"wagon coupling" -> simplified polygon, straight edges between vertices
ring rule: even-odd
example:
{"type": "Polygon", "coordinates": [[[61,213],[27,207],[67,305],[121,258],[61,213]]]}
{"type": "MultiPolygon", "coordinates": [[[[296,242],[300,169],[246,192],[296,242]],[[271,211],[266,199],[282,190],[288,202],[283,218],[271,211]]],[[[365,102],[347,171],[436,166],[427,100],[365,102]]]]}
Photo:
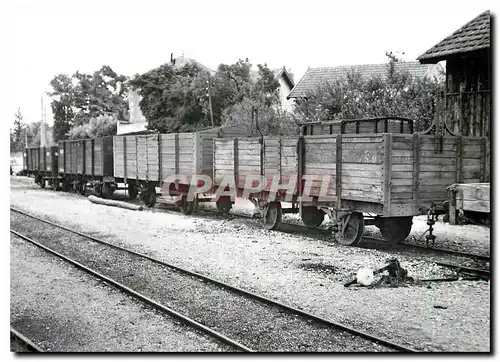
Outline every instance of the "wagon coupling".
{"type": "Polygon", "coordinates": [[[433,202],[427,214],[427,225],[429,225],[429,227],[428,231],[429,231],[428,235],[426,235],[426,246],[429,247],[429,245],[434,246],[435,242],[436,236],[432,234],[433,232],[433,226],[437,220],[437,215],[435,205],[433,202]]]}

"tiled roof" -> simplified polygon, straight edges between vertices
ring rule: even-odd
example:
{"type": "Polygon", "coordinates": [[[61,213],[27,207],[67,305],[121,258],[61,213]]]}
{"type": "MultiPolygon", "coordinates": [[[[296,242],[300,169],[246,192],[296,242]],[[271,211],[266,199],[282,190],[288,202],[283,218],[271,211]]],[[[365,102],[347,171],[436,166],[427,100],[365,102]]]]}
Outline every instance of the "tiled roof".
{"type": "MultiPolygon", "coordinates": [[[[377,64],[355,65],[331,67],[309,68],[302,78],[292,90],[287,98],[296,98],[301,97],[312,91],[321,85],[345,77],[349,72],[354,71],[366,79],[375,76],[386,77],[388,70],[388,63],[383,64],[377,64]]],[[[438,75],[438,68],[443,68],[439,65],[424,65],[417,62],[395,62],[395,72],[407,72],[416,77],[421,77],[434,75],[438,75]]]]}
{"type": "Polygon", "coordinates": [[[417,59],[423,63],[437,62],[444,59],[449,55],[468,52],[488,48],[490,48],[490,11],[485,11],[449,36],[428,50],[417,59]]]}
{"type": "Polygon", "coordinates": [[[293,78],[293,76],[288,72],[284,66],[283,67],[279,69],[273,70],[274,73],[277,78],[282,77],[283,77],[288,84],[290,88],[293,88],[295,85],[293,78]]]}

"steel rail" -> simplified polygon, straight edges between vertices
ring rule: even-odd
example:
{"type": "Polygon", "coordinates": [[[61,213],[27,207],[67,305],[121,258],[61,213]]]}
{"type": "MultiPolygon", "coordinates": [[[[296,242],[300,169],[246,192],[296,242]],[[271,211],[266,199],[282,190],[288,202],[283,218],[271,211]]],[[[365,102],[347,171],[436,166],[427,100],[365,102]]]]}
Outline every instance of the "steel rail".
{"type": "Polygon", "coordinates": [[[24,345],[25,345],[28,350],[32,352],[42,353],[45,352],[43,349],[39,348],[36,344],[21,333],[12,327],[10,327],[10,332],[11,338],[13,337],[18,340],[24,345]]]}
{"type": "Polygon", "coordinates": [[[318,323],[337,328],[366,339],[394,349],[399,351],[408,352],[419,352],[411,348],[362,331],[348,326],[344,324],[326,319],[316,315],[299,309],[287,304],[276,301],[259,294],[234,286],[213,278],[183,268],[170,263],[165,262],[150,256],[124,248],[94,237],[41,218],[11,207],[11,210],[67,231],[94,241],[129,253],[141,257],[185,274],[196,277],[210,283],[230,290],[243,295],[256,299],[269,305],[281,308],[312,320],[318,323]]]}
{"type": "MultiPolygon", "coordinates": [[[[414,244],[402,243],[404,244],[398,244],[397,248],[398,247],[402,249],[404,247],[417,249],[422,250],[438,252],[438,253],[454,255],[488,261],[492,260],[490,256],[471,253],[462,252],[454,250],[438,248],[428,247],[422,245],[414,244]]],[[[398,250],[394,248],[390,248],[386,240],[367,236],[362,238],[364,240],[376,242],[388,247],[389,250],[398,250]]],[[[239,218],[246,219],[257,219],[250,215],[231,212],[233,213],[229,214],[239,218]]],[[[311,229],[308,229],[303,225],[291,223],[286,223],[282,222],[282,224],[303,228],[305,232],[311,232],[311,229]]],[[[312,230],[321,233],[328,233],[328,230],[316,228],[312,230]]],[[[215,211],[204,209],[203,212],[211,213],[215,211]]],[[[367,248],[362,245],[352,246],[351,247],[367,248]]]]}
{"type": "MultiPolygon", "coordinates": [[[[472,258],[488,261],[492,258],[489,256],[463,252],[452,250],[447,249],[426,247],[426,246],[414,244],[402,243],[404,244],[397,244],[396,248],[390,249],[396,251],[400,250],[404,248],[410,248],[432,252],[432,251],[444,254],[456,255],[457,256],[472,258]]],[[[371,237],[363,237],[363,239],[371,241],[379,242],[385,245],[389,246],[385,240],[371,237]]],[[[361,248],[364,246],[360,246],[361,248]]]]}
{"type": "Polygon", "coordinates": [[[490,278],[491,274],[490,270],[474,268],[465,266],[438,262],[435,264],[452,269],[454,269],[459,273],[464,272],[468,274],[472,274],[476,275],[487,278],[486,277],[490,278]]]}
{"type": "Polygon", "coordinates": [[[234,340],[174,310],[153,300],[146,296],[133,290],[113,279],[105,276],[102,274],[44,245],[14,230],[10,229],[11,233],[62,259],[82,270],[112,285],[130,295],[146,303],[152,307],[173,316],[187,324],[212,336],[225,343],[245,352],[253,352],[253,350],[234,340]]]}

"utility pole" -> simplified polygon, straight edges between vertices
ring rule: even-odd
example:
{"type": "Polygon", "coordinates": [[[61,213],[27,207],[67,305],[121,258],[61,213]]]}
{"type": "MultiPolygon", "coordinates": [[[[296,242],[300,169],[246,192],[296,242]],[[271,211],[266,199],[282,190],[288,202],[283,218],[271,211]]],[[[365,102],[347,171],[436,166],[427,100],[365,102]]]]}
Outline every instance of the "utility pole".
{"type": "Polygon", "coordinates": [[[207,85],[206,90],[207,88],[207,94],[209,101],[209,108],[211,120],[212,129],[213,128],[215,127],[213,117],[212,105],[210,91],[210,84],[209,80],[206,81],[207,85]]]}

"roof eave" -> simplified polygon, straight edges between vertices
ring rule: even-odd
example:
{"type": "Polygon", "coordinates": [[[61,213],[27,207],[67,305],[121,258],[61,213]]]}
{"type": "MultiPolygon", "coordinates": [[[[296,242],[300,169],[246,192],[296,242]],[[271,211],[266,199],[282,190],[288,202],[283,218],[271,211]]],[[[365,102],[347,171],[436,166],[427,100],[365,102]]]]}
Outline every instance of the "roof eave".
{"type": "Polygon", "coordinates": [[[424,54],[416,59],[422,64],[435,64],[439,62],[460,56],[467,56],[475,53],[479,53],[484,51],[488,51],[490,49],[490,45],[486,47],[478,48],[473,50],[467,51],[453,51],[436,55],[428,55],[424,54]]]}

